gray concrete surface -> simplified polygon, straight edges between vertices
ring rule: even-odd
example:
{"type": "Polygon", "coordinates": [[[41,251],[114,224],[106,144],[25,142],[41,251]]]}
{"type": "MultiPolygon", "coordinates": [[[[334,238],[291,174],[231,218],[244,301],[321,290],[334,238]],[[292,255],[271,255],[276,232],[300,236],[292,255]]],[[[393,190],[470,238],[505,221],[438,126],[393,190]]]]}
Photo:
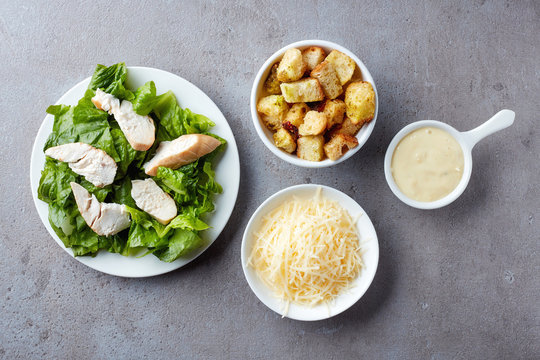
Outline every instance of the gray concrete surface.
{"type": "Polygon", "coordinates": [[[532,1],[392,2],[247,2],[119,2],[97,1],[33,2],[0,1],[0,100],[2,110],[0,200],[1,255],[0,266],[0,358],[59,358],[304,359],[540,359],[539,201],[540,109],[540,3],[532,1]],[[34,210],[28,177],[31,147],[48,105],[92,71],[96,63],[111,64],[118,61],[168,70],[194,82],[217,103],[233,128],[240,150],[242,174],[241,191],[232,218],[218,240],[205,254],[185,268],[163,276],[134,280],[103,275],[70,258],[49,236],[34,210]],[[283,187],[308,182],[331,185],[354,197],[366,210],[377,228],[381,250],[380,265],[372,287],[354,307],[335,318],[310,324],[281,318],[258,301],[245,282],[240,263],[241,235],[251,213],[267,197],[283,187]],[[256,71],[271,53],[290,42],[316,37],[337,42],[357,53],[371,71],[379,90],[380,112],[375,130],[364,148],[353,158],[333,168],[319,170],[301,169],[282,162],[262,146],[250,122],[249,94],[256,71]],[[382,157],[393,135],[408,122],[429,118],[445,121],[462,131],[475,127],[502,108],[515,109],[517,116],[514,126],[483,141],[474,150],[474,171],[468,188],[460,199],[446,208],[429,212],[412,209],[397,201],[385,183],[382,157]]]}

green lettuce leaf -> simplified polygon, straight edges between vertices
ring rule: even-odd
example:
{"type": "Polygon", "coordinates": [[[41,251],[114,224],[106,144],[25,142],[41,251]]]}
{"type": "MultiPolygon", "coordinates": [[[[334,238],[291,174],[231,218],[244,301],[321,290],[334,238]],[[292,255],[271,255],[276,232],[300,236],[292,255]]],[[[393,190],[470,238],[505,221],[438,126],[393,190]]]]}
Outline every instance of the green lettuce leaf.
{"type": "Polygon", "coordinates": [[[81,142],[88,144],[105,151],[116,161],[121,160],[116,150],[113,138],[110,129],[107,113],[103,111],[93,108],[89,108],[84,104],[79,104],[75,106],[58,105],[50,106],[46,112],[55,116],[52,133],[49,136],[45,144],[44,149],[45,150],[51,147],[68,143],[81,142]]]}
{"type": "Polygon", "coordinates": [[[120,63],[107,67],[103,65],[97,65],[97,66],[92,77],[88,88],[94,90],[98,88],[102,89],[105,92],[113,95],[121,100],[134,100],[134,94],[129,90],[125,88],[125,82],[127,78],[127,66],[123,63],[120,63]]]}
{"type": "Polygon", "coordinates": [[[176,170],[164,167],[159,167],[155,179],[158,180],[158,183],[163,185],[164,190],[173,195],[174,199],[181,204],[189,203],[194,201],[197,195],[198,172],[197,167],[198,161],[184,166],[176,170]]]}
{"type": "Polygon", "coordinates": [[[155,105],[159,99],[156,95],[156,89],[155,85],[153,81],[149,81],[142,86],[137,89],[133,102],[133,109],[140,115],[148,115],[153,109],[155,105]]]}
{"type": "Polygon", "coordinates": [[[164,248],[159,248],[153,251],[153,254],[163,261],[167,262],[171,262],[177,259],[181,256],[185,255],[202,246],[203,242],[197,233],[189,230],[181,229],[176,229],[170,238],[168,246],[164,248]]]}
{"type": "Polygon", "coordinates": [[[80,176],[78,176],[78,180],[76,181],[92,194],[96,196],[97,200],[101,202],[104,202],[109,193],[112,191],[112,186],[108,185],[102,188],[98,187],[97,187],[88,181],[84,178],[80,176]]]}
{"type": "Polygon", "coordinates": [[[209,228],[210,227],[196,216],[187,212],[185,212],[176,216],[167,226],[165,229],[166,232],[170,229],[185,229],[197,231],[201,231],[209,228]]]}
{"type": "Polygon", "coordinates": [[[182,135],[194,133],[207,133],[210,127],[216,125],[204,115],[195,114],[188,109],[182,109],[179,105],[173,92],[169,91],[159,96],[153,110],[160,122],[160,126],[157,132],[157,141],[169,141],[177,138],[182,135]]]}
{"type": "Polygon", "coordinates": [[[128,175],[121,180],[116,181],[112,185],[113,191],[108,201],[120,204],[124,204],[132,208],[136,207],[135,201],[133,199],[131,195],[132,184],[131,183],[131,179],[128,175]]]}
{"type": "Polygon", "coordinates": [[[48,203],[54,203],[60,206],[66,205],[68,201],[72,191],[70,186],[70,182],[76,181],[77,177],[69,167],[67,163],[61,163],[47,157],[45,162],[45,166],[41,173],[40,183],[38,189],[38,197],[39,199],[48,203]]]}
{"type": "Polygon", "coordinates": [[[55,203],[49,203],[49,221],[52,228],[67,248],[71,248],[75,256],[92,255],[96,253],[99,249],[99,236],[88,227],[80,215],[75,204],[71,203],[67,205],[61,206],[55,203]]]}
{"type": "Polygon", "coordinates": [[[117,163],[118,167],[116,178],[121,178],[125,176],[131,163],[136,159],[139,152],[133,149],[134,148],[130,145],[121,129],[119,128],[118,124],[114,121],[111,125],[110,132],[113,140],[113,144],[119,160],[114,159],[117,163]]]}

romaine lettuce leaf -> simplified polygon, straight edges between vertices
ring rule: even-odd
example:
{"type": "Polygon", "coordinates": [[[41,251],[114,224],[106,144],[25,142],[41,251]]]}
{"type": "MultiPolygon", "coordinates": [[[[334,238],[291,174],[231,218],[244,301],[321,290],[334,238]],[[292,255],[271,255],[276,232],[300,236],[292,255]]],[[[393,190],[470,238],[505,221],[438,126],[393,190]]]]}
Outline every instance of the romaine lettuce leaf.
{"type": "Polygon", "coordinates": [[[159,167],[155,178],[165,191],[171,194],[178,203],[183,204],[194,201],[197,195],[198,172],[197,169],[198,161],[184,166],[175,170],[164,167],[159,167]]]}
{"type": "Polygon", "coordinates": [[[135,201],[133,199],[131,195],[132,184],[131,183],[131,179],[128,175],[122,179],[112,184],[113,190],[111,196],[108,200],[112,202],[120,204],[124,204],[132,208],[136,207],[135,201]]]}
{"type": "Polygon", "coordinates": [[[176,229],[168,241],[168,246],[164,248],[159,248],[151,252],[161,260],[167,262],[171,262],[179,258],[180,256],[185,255],[200,247],[203,243],[202,239],[198,235],[198,234],[192,231],[183,229],[176,229]]]}
{"type": "Polygon", "coordinates": [[[165,229],[165,231],[172,229],[187,229],[191,230],[200,231],[205,230],[209,228],[209,226],[193,214],[190,214],[189,212],[185,212],[178,215],[169,223],[165,229]]]}
{"type": "Polygon", "coordinates": [[[131,248],[139,248],[143,247],[150,248],[156,247],[160,242],[163,239],[159,237],[156,231],[153,227],[146,228],[142,225],[136,222],[131,225],[129,232],[128,239],[130,249],[131,248]]]}
{"type": "Polygon", "coordinates": [[[118,168],[116,177],[117,179],[121,178],[125,176],[130,165],[135,159],[137,157],[138,151],[134,150],[127,140],[124,134],[115,121],[111,125],[110,132],[112,137],[115,150],[118,156],[118,160],[114,159],[117,163],[118,168]]]}
{"type": "Polygon", "coordinates": [[[169,91],[159,96],[153,110],[160,122],[160,127],[158,128],[156,141],[169,141],[177,138],[182,135],[194,133],[207,133],[210,127],[216,125],[209,119],[205,115],[195,114],[188,109],[182,109],[179,105],[173,92],[169,91]]]}
{"type": "Polygon", "coordinates": [[[97,65],[97,66],[92,77],[88,88],[94,90],[98,88],[102,89],[105,92],[113,95],[121,100],[134,100],[134,94],[129,90],[125,88],[125,82],[127,78],[127,68],[124,63],[120,63],[107,67],[103,65],[97,65]]]}
{"type": "Polygon", "coordinates": [[[209,228],[206,224],[191,214],[180,214],[176,217],[166,226],[161,224],[144,212],[135,208],[128,207],[128,212],[131,214],[132,224],[129,231],[128,240],[128,247],[133,248],[147,247],[149,253],[156,255],[163,261],[174,261],[179,257],[186,254],[193,249],[201,245],[202,241],[196,232],[209,228]],[[198,236],[193,238],[193,234],[198,236]]]}
{"type": "Polygon", "coordinates": [[[58,105],[50,106],[46,111],[55,116],[52,133],[49,136],[45,144],[44,149],[45,150],[51,147],[68,143],[81,142],[88,144],[105,151],[116,161],[121,160],[116,150],[113,137],[112,137],[107,113],[97,109],[87,108],[85,104],[79,104],[75,106],[58,105]]]}
{"type": "Polygon", "coordinates": [[[38,198],[43,201],[49,203],[55,203],[63,207],[68,201],[72,191],[70,186],[70,182],[75,181],[77,177],[75,173],[72,172],[67,163],[61,163],[47,157],[45,162],[45,166],[41,173],[40,183],[38,189],[38,198]]]}
{"type": "Polygon", "coordinates": [[[156,89],[155,85],[153,81],[149,81],[142,86],[137,89],[133,102],[133,109],[140,115],[148,115],[153,109],[155,105],[159,99],[156,95],[156,89]]]}

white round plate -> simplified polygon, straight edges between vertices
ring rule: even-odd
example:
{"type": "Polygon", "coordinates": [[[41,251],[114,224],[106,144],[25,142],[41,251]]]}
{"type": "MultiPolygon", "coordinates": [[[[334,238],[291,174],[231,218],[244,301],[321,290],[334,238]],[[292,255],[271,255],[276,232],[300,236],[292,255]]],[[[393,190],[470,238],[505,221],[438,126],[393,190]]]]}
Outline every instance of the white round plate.
{"type": "Polygon", "coordinates": [[[352,198],[340,191],[324,185],[304,184],[290,187],[280,191],[270,197],[259,206],[249,221],[243,236],[241,251],[242,268],[249,285],[259,300],[276,313],[283,315],[284,304],[280,299],[276,298],[269,288],[264,285],[253,268],[247,264],[254,242],[254,232],[260,227],[263,217],[283,203],[295,196],[301,199],[312,198],[318,188],[322,187],[322,195],[338,203],[347,210],[353,219],[358,218],[356,225],[360,240],[361,247],[364,252],[362,256],[364,266],[359,275],[353,282],[351,288],[340,295],[332,302],[328,304],[321,304],[312,307],[299,305],[291,303],[285,316],[292,319],[307,321],[323,320],[336,315],[346,310],[358,301],[368,289],[375,275],[378,264],[379,254],[379,246],[377,236],[373,225],[368,216],[359,204],[352,198]]]}
{"type": "MultiPolygon", "coordinates": [[[[193,84],[178,76],[162,70],[144,67],[128,67],[128,74],[127,87],[134,90],[150,80],[154,80],[158,95],[172,89],[180,105],[184,108],[188,108],[195,113],[202,114],[210,118],[216,125],[210,131],[227,140],[227,145],[224,152],[217,159],[215,167],[217,181],[223,186],[223,193],[215,196],[214,201],[216,210],[204,219],[212,227],[200,233],[201,237],[206,241],[206,245],[188,256],[169,263],[163,262],[153,255],[149,255],[142,257],[127,257],[117,254],[101,251],[95,257],[85,256],[74,258],[93,269],[109,274],[124,277],[146,277],[162,274],[180,268],[194,259],[207,249],[218,237],[229,219],[235,204],[238,192],[240,176],[240,166],[237,146],[231,129],[225,118],[219,109],[209,97],[193,84]]],[[[66,248],[50,226],[48,219],[48,205],[37,198],[37,191],[41,174],[45,161],[43,147],[48,136],[51,133],[54,119],[53,115],[47,115],[44,120],[39,130],[32,150],[30,172],[32,195],[39,215],[47,230],[60,246],[73,256],[72,250],[66,248]]],[[[89,77],[76,85],[59,99],[56,104],[76,105],[79,99],[83,97],[90,81],[89,77]]]]}

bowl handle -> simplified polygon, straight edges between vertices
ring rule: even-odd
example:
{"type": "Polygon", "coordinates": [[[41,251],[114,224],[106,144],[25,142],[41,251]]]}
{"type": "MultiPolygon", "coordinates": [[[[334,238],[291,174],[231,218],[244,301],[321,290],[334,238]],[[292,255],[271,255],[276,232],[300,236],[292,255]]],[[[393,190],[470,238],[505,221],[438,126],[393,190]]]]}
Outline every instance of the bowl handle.
{"type": "Polygon", "coordinates": [[[481,140],[486,137],[496,132],[504,129],[508,127],[513,124],[515,115],[514,111],[506,109],[500,111],[484,123],[481,125],[469,131],[462,133],[464,137],[466,142],[471,149],[481,140]]]}

